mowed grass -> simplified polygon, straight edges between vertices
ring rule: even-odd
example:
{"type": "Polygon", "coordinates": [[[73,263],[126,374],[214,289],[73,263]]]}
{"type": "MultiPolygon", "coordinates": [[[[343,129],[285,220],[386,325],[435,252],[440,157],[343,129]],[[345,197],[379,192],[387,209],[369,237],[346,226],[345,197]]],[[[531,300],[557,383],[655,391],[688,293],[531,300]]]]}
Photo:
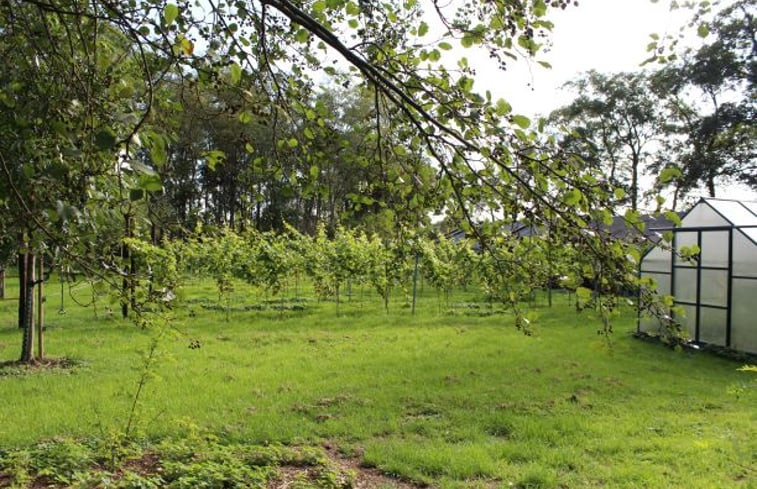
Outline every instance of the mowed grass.
{"type": "MultiPolygon", "coordinates": [[[[700,488],[755,487],[757,396],[751,374],[737,371],[741,364],[704,354],[682,353],[631,338],[636,319],[630,308],[615,320],[615,332],[609,340],[596,334],[599,322],[589,311],[579,314],[563,294],[548,309],[544,299],[524,306],[535,315],[536,334],[529,337],[516,330],[508,314],[488,314],[487,304],[474,304],[476,292],[456,293],[447,304],[426,287],[413,317],[401,296],[393,298],[389,314],[367,289],[336,307],[335,302],[285,301],[284,305],[304,304],[304,310],[246,310],[265,304],[265,296],[240,285],[236,290],[228,322],[224,311],[204,307],[218,301],[213,282],[193,283],[172,324],[177,332],[160,340],[154,377],[149,379],[137,417],[141,433],[151,437],[180,434],[188,422],[238,441],[306,445],[327,442],[379,469],[411,481],[445,487],[469,486],[539,488],[605,487],[620,488],[673,487],[700,488]],[[201,348],[188,348],[197,339],[201,348]]],[[[8,448],[60,435],[82,437],[123,430],[153,332],[140,330],[108,313],[102,299],[96,309],[76,307],[66,294],[66,315],[57,314],[60,301],[56,287],[48,287],[48,355],[77,359],[78,368],[21,375],[12,370],[0,371],[0,443],[8,448]]],[[[17,358],[21,335],[14,326],[16,301],[0,301],[0,361],[17,358]]],[[[90,294],[84,285],[74,292],[83,300],[90,294]]]]}

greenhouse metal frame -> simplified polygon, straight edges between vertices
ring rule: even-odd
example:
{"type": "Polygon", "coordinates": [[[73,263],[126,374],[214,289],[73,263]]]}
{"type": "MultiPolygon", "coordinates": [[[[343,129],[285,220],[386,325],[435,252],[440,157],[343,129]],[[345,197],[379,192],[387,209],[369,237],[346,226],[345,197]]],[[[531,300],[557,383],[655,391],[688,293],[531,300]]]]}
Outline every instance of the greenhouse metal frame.
{"type": "MultiPolygon", "coordinates": [[[[672,231],[673,238],[670,248],[652,247],[642,257],[639,268],[639,276],[655,278],[660,295],[674,295],[674,304],[685,309],[685,316],[676,318],[688,332],[691,339],[697,343],[719,346],[750,353],[757,353],[757,202],[748,202],[726,199],[703,198],[682,217],[681,227],[655,230],[672,231]],[[697,245],[700,253],[691,260],[683,259],[680,255],[682,248],[697,245]]],[[[637,328],[638,332],[652,332],[661,326],[656,318],[645,318],[640,316],[637,328]]]]}

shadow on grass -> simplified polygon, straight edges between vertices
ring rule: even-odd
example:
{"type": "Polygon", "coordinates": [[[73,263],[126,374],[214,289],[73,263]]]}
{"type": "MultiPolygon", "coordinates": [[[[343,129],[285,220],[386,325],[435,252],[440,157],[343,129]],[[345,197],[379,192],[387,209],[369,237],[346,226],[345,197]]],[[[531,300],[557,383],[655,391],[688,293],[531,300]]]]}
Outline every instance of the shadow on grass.
{"type": "Polygon", "coordinates": [[[52,358],[35,359],[30,362],[23,362],[19,360],[0,362],[0,378],[5,377],[26,375],[50,371],[71,371],[84,365],[84,362],[70,358],[52,358]]]}

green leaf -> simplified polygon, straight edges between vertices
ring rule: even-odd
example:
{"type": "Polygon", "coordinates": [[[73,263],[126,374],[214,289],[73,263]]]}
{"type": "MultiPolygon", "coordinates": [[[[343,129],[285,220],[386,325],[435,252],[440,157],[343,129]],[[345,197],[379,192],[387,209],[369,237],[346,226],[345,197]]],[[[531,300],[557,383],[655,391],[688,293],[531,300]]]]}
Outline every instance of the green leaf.
{"type": "Polygon", "coordinates": [[[245,144],[245,148],[246,152],[251,154],[254,152],[254,148],[252,144],[248,142],[248,143],[245,144]]]}
{"type": "Polygon", "coordinates": [[[315,137],[311,129],[307,127],[305,127],[303,131],[303,132],[307,139],[313,140],[315,137]]]}
{"type": "Polygon", "coordinates": [[[349,27],[355,29],[359,27],[359,24],[358,20],[354,19],[350,19],[348,22],[349,27]]]}
{"type": "Polygon", "coordinates": [[[238,64],[234,63],[230,66],[230,79],[231,83],[235,85],[239,83],[241,79],[242,75],[242,70],[241,68],[238,64]]]}
{"type": "Polygon", "coordinates": [[[443,50],[450,50],[452,49],[452,45],[448,42],[443,41],[443,42],[438,43],[438,47],[443,50]]]}
{"type": "Polygon", "coordinates": [[[544,17],[542,16],[546,15],[547,9],[546,3],[542,0],[534,0],[534,3],[532,8],[535,16],[540,17],[544,17]]]}
{"type": "Polygon", "coordinates": [[[296,148],[299,144],[298,140],[295,138],[291,138],[287,141],[287,145],[291,148],[296,148]]]}
{"type": "Polygon", "coordinates": [[[252,120],[252,116],[249,111],[244,111],[240,113],[238,117],[239,121],[243,124],[249,124],[252,120]]]}
{"type": "Polygon", "coordinates": [[[512,111],[512,107],[506,100],[499,98],[496,103],[495,108],[496,114],[500,116],[504,116],[508,114],[512,111]]]}
{"type": "Polygon", "coordinates": [[[629,225],[636,226],[643,226],[643,221],[641,217],[641,213],[638,210],[628,209],[624,213],[624,218],[629,225]]]}
{"type": "Polygon", "coordinates": [[[592,292],[590,289],[583,287],[578,287],[576,290],[576,295],[580,304],[585,304],[590,301],[592,296],[592,292]]]}
{"type": "Polygon", "coordinates": [[[474,82],[473,78],[462,76],[458,82],[459,87],[464,91],[462,92],[468,93],[472,91],[474,82]]]}
{"type": "Polygon", "coordinates": [[[521,115],[513,115],[512,118],[512,123],[516,124],[517,125],[523,129],[527,129],[530,125],[531,122],[529,118],[525,116],[521,115]]]}
{"type": "Polygon", "coordinates": [[[578,189],[574,188],[567,192],[563,200],[567,206],[577,206],[580,202],[582,197],[582,193],[578,189]]]}
{"type": "Polygon", "coordinates": [[[162,190],[163,186],[159,176],[157,175],[141,175],[139,178],[139,187],[144,190],[149,192],[158,191],[162,190]]]}
{"type": "Polygon", "coordinates": [[[158,167],[162,167],[166,163],[167,159],[167,153],[165,145],[161,137],[160,141],[155,141],[150,150],[150,157],[153,164],[158,167]]]}
{"type": "Polygon", "coordinates": [[[206,151],[203,155],[206,159],[208,163],[209,170],[215,170],[216,165],[225,161],[226,156],[224,152],[219,150],[211,150],[210,151],[206,151]]]}
{"type": "Polygon", "coordinates": [[[429,30],[429,26],[426,22],[422,21],[419,26],[418,29],[418,37],[422,37],[427,34],[429,30]]]}
{"type": "Polygon", "coordinates": [[[298,30],[295,36],[296,41],[300,43],[306,43],[309,38],[310,34],[310,32],[303,28],[298,30]]]}
{"type": "Polygon", "coordinates": [[[346,11],[348,15],[355,16],[359,15],[361,12],[361,10],[357,3],[349,1],[346,5],[346,11]]]}
{"type": "Polygon", "coordinates": [[[116,136],[112,129],[105,127],[107,128],[102,128],[96,133],[95,138],[95,144],[98,150],[104,151],[111,150],[115,147],[116,141],[116,136]]]}
{"type": "Polygon", "coordinates": [[[34,168],[33,165],[26,163],[28,164],[23,164],[21,168],[23,174],[26,178],[31,179],[35,174],[36,173],[34,168]]]}
{"type": "Polygon", "coordinates": [[[318,179],[318,178],[320,174],[320,170],[318,166],[314,165],[310,167],[309,172],[311,179],[315,180],[318,179]]]}
{"type": "Polygon", "coordinates": [[[178,6],[169,3],[165,6],[164,11],[164,20],[166,25],[169,26],[175,21],[179,14],[179,10],[178,6]]]}
{"type": "Polygon", "coordinates": [[[698,36],[704,38],[708,36],[710,32],[709,26],[707,24],[703,23],[698,26],[697,32],[698,36]]]}
{"type": "Polygon", "coordinates": [[[677,168],[673,167],[668,167],[663,169],[659,176],[659,180],[661,184],[666,184],[676,179],[681,177],[682,175],[681,171],[677,168]]]}
{"type": "Polygon", "coordinates": [[[680,217],[677,212],[672,211],[668,211],[663,215],[669,220],[677,227],[682,225],[681,224],[682,222],[680,217]]]}
{"type": "Polygon", "coordinates": [[[194,53],[194,45],[192,41],[183,36],[180,36],[179,43],[180,52],[185,55],[190,56],[194,53]]]}
{"type": "Polygon", "coordinates": [[[317,0],[319,1],[314,2],[312,7],[314,12],[317,13],[322,13],[325,9],[327,5],[325,1],[321,0],[317,0]]]}

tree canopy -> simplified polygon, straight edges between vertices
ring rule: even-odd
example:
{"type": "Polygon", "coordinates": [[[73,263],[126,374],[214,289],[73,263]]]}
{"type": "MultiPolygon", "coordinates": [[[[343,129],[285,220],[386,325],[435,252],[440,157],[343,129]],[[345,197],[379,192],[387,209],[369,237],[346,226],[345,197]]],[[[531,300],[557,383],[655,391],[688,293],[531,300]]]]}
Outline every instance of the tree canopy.
{"type": "MultiPolygon", "coordinates": [[[[500,69],[519,56],[537,56],[552,27],[548,11],[571,6],[569,0],[514,2],[505,0],[440,3],[394,0],[378,3],[347,0],[288,0],[180,2],[165,0],[10,0],[0,5],[0,49],[7,68],[0,75],[0,204],[5,232],[15,237],[21,272],[35,254],[46,254],[120,288],[123,314],[137,307],[138,268],[135,239],[159,245],[162,233],[185,237],[199,225],[283,231],[288,223],[312,234],[323,224],[337,238],[339,225],[359,225],[386,238],[405,238],[405,230],[426,224],[432,211],[446,214],[490,250],[516,222],[525,222],[582,257],[583,275],[600,283],[634,283],[636,248],[595,231],[613,220],[622,181],[606,177],[604,165],[586,165],[586,155],[560,142],[539,122],[513,112],[509,102],[475,90],[476,69],[464,55],[467,50],[483,50],[500,69]]],[[[646,138],[601,117],[610,109],[588,101],[581,108],[587,127],[605,127],[615,149],[593,157],[616,159],[618,150],[630,153],[632,175],[636,174],[646,138]]],[[[643,78],[620,80],[595,75],[585,85],[624,96],[637,129],[648,123],[657,106],[646,97],[643,78]]],[[[530,261],[514,253],[491,253],[493,266],[513,277],[528,275],[530,261]]],[[[632,207],[623,213],[630,226],[641,226],[636,175],[630,187],[632,207]]],[[[22,273],[22,282],[33,288],[34,280],[22,273]]],[[[19,322],[31,313],[20,306],[19,322]]]]}

